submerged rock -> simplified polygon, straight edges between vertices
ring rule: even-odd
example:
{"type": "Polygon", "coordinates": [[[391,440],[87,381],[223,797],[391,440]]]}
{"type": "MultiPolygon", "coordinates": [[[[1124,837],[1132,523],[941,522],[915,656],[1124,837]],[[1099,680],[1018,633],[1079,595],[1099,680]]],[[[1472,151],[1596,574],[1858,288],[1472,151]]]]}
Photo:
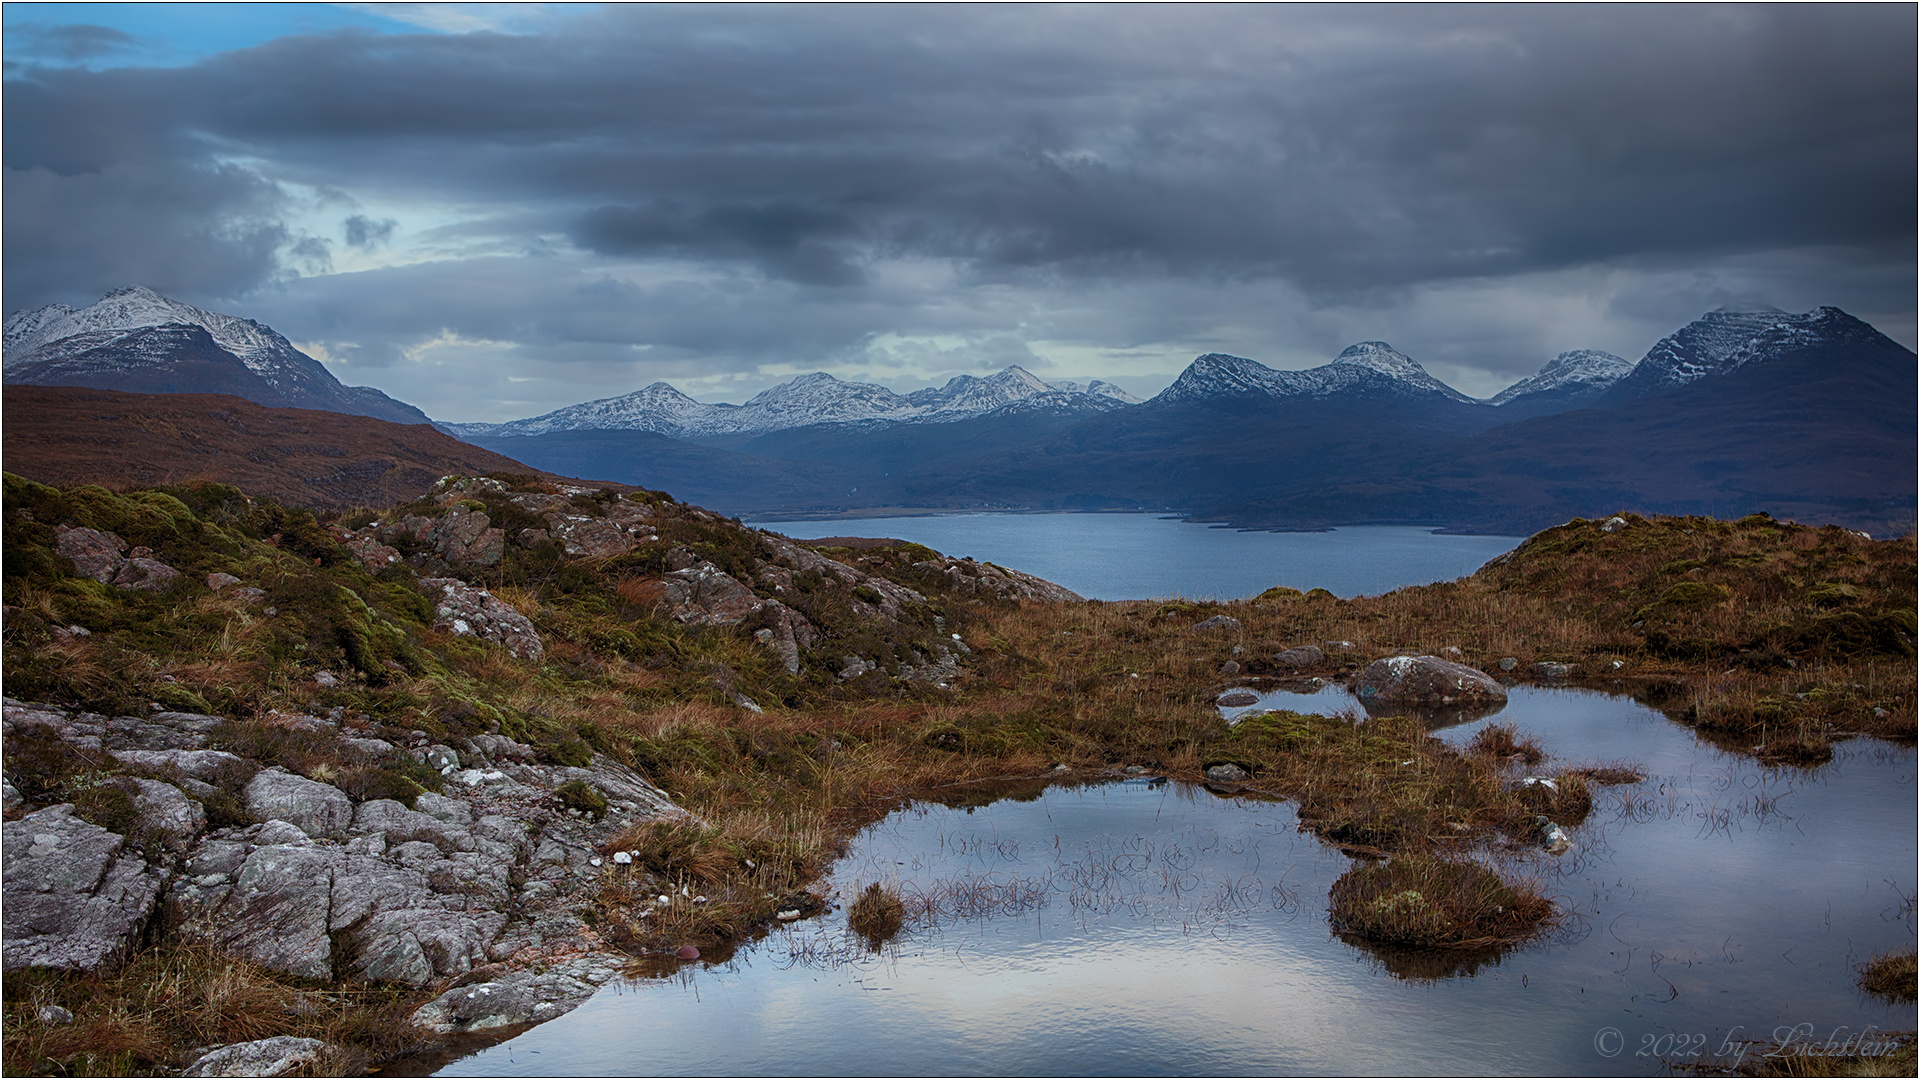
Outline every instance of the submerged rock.
{"type": "Polygon", "coordinates": [[[1508,693],[1498,682],[1476,669],[1434,656],[1396,656],[1375,661],[1355,681],[1354,692],[1363,702],[1394,703],[1421,705],[1504,702],[1508,693]]]}
{"type": "Polygon", "coordinates": [[[564,1015],[592,996],[619,971],[612,958],[589,956],[542,971],[527,970],[508,973],[490,981],[456,987],[416,1010],[412,1021],[423,1029],[443,1033],[474,1031],[541,1022],[564,1015]]]}

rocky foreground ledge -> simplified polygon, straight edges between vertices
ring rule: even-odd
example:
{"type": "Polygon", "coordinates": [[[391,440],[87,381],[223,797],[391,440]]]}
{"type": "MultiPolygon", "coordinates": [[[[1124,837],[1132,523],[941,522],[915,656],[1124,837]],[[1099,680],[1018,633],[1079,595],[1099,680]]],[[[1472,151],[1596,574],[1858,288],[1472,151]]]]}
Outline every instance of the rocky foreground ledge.
{"type": "Polygon", "coordinates": [[[94,974],[111,971],[141,944],[161,938],[210,943],[266,967],[310,979],[388,980],[422,987],[461,982],[417,1012],[416,1023],[441,1033],[550,1020],[592,995],[621,965],[583,919],[600,875],[597,848],[634,823],[686,816],[665,794],[628,768],[596,755],[586,767],[532,764],[532,749],[499,735],[468,738],[461,747],[375,738],[354,717],[302,715],[276,716],[283,730],[332,741],[342,759],[415,759],[443,772],[446,793],[420,793],[412,810],[391,798],[356,802],[341,788],[206,747],[226,719],[162,710],[143,718],[80,713],[7,699],[3,727],[10,745],[65,748],[123,773],[100,781],[125,795],[131,810],[121,833],[81,820],[70,802],[34,808],[8,783],[4,827],[4,971],[36,966],[94,974]],[[602,815],[569,807],[567,794],[584,786],[606,801],[602,815]],[[252,822],[209,828],[207,806],[235,806],[252,822]]]}

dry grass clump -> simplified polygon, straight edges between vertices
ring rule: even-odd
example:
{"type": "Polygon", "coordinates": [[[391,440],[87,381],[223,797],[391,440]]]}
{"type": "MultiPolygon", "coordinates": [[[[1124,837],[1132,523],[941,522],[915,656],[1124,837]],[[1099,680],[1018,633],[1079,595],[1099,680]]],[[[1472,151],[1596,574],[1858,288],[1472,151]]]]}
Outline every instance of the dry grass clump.
{"type": "Polygon", "coordinates": [[[34,969],[11,974],[6,979],[4,1061],[7,1075],[150,1075],[178,1070],[191,1062],[191,1049],[284,1035],[319,1038],[335,1048],[311,1065],[311,1075],[356,1075],[387,1059],[423,1048],[426,1036],[411,1025],[410,1014],[428,994],[390,987],[345,988],[305,982],[199,946],[168,946],[143,952],[113,976],[91,977],[34,969]],[[63,1007],[73,1014],[73,1023],[48,1025],[37,1019],[40,1008],[63,1007]]]}
{"type": "Polygon", "coordinates": [[[1555,906],[1526,883],[1508,884],[1492,871],[1476,863],[1411,853],[1352,870],[1336,881],[1330,892],[1330,923],[1341,936],[1404,949],[1479,949],[1519,944],[1540,932],[1554,915],[1555,906]]]}
{"type": "Polygon", "coordinates": [[[1897,1002],[1911,1002],[1916,1000],[1916,952],[1909,951],[1902,954],[1877,955],[1859,968],[1858,985],[1869,994],[1897,1002]]]}
{"type": "Polygon", "coordinates": [[[905,909],[898,890],[875,882],[869,884],[850,907],[848,913],[849,927],[866,941],[870,949],[877,951],[900,932],[904,925],[905,909]]]}
{"type": "Polygon", "coordinates": [[[1518,737],[1512,724],[1491,724],[1481,729],[1468,746],[1469,752],[1483,756],[1506,759],[1517,759],[1527,765],[1533,765],[1543,760],[1545,754],[1533,739],[1518,737]]]}

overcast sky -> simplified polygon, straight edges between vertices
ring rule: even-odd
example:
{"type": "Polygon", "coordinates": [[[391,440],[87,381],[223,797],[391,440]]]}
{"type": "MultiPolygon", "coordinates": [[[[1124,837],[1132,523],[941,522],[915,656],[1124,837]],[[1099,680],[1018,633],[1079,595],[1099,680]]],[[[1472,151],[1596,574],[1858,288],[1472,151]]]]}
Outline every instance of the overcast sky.
{"type": "Polygon", "coordinates": [[[699,7],[519,5],[107,5],[5,5],[4,304],[9,313],[57,301],[81,306],[126,283],[269,323],[352,384],[372,385],[446,420],[508,420],[666,380],[704,400],[736,400],[816,369],[904,390],[1018,363],[1046,379],[1106,377],[1146,396],[1204,351],[1230,352],[1282,368],[1316,367],[1356,340],[1386,340],[1465,393],[1488,396],[1569,348],[1600,348],[1637,360],[1658,338],[1722,303],[1845,307],[1911,348],[1916,342],[1916,10],[1913,5],[1516,7],[699,7]]]}

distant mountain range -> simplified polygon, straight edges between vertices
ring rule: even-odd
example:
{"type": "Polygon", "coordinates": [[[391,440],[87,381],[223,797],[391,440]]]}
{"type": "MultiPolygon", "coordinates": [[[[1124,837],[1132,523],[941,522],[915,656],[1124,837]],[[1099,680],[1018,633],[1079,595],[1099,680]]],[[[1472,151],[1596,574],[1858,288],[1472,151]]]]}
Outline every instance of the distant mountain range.
{"type": "Polygon", "coordinates": [[[253,320],[200,310],[138,286],[113,291],[97,303],[78,310],[59,304],[12,315],[4,323],[3,372],[7,384],[70,386],[144,393],[227,393],[267,406],[304,408],[370,416],[406,424],[428,423],[424,412],[370,387],[345,387],[321,364],[292,346],[284,336],[253,320]]]}
{"type": "MultiPolygon", "coordinates": [[[[1755,308],[1715,310],[1658,342],[1638,364],[1591,349],[1562,353],[1532,376],[1483,401],[1463,395],[1384,342],[1360,342],[1319,368],[1290,372],[1224,353],[1199,356],[1165,391],[1142,403],[1109,383],[1046,382],[1018,367],[904,394],[815,372],[768,390],[742,405],[698,403],[666,383],[504,424],[435,424],[463,440],[549,472],[647,485],[732,514],[817,515],[883,509],[1155,510],[1257,528],[1312,528],[1380,521],[1513,534],[1616,509],[1737,516],[1758,510],[1889,534],[1913,527],[1915,493],[1915,354],[1835,307],[1798,314],[1755,308]]],[[[347,388],[269,328],[130,288],[78,312],[56,305],[6,320],[5,381],[167,392],[195,390],[418,423],[419,411],[367,388],[347,388]]]]}

